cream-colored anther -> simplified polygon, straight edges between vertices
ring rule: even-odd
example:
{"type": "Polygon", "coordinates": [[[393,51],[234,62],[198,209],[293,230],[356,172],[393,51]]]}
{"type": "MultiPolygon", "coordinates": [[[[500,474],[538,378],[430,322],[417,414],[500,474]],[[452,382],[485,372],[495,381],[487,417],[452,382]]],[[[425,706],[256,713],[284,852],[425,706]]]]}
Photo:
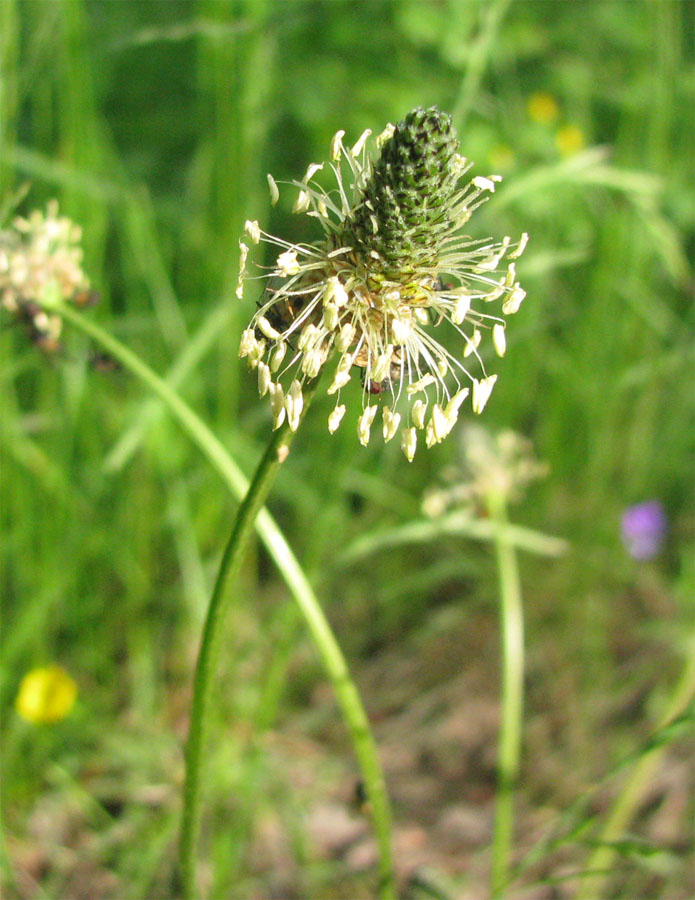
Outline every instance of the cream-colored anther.
{"type": "Polygon", "coordinates": [[[389,442],[395,435],[401,422],[401,415],[390,410],[389,406],[384,406],[382,414],[383,434],[384,442],[389,442]]]}
{"type": "Polygon", "coordinates": [[[256,344],[256,339],[254,330],[251,328],[243,330],[240,342],[239,353],[239,358],[244,358],[252,354],[256,344]]]}
{"type": "Polygon", "coordinates": [[[340,160],[342,139],[345,134],[345,130],[339,130],[332,139],[330,146],[330,156],[331,160],[336,161],[340,160]]]}
{"type": "Polygon", "coordinates": [[[280,333],[274,328],[265,316],[260,316],[257,320],[258,329],[268,338],[275,341],[281,337],[280,333]]]}
{"type": "Polygon", "coordinates": [[[434,436],[437,442],[442,441],[448,433],[449,429],[449,425],[447,419],[441,406],[438,403],[433,406],[432,413],[431,422],[434,436]]]}
{"type": "Polygon", "coordinates": [[[268,393],[271,382],[271,375],[269,366],[265,363],[259,361],[258,368],[258,388],[259,396],[263,397],[268,393]]]}
{"type": "Polygon", "coordinates": [[[358,421],[358,435],[360,442],[363,446],[367,446],[370,438],[370,430],[376,414],[377,409],[377,405],[372,405],[364,408],[363,412],[358,421]]]}
{"type": "Polygon", "coordinates": [[[244,226],[244,231],[254,244],[260,243],[261,231],[259,223],[255,220],[246,220],[244,226]]]}
{"type": "Polygon", "coordinates": [[[270,370],[273,374],[279,369],[286,354],[287,348],[287,344],[283,341],[279,341],[276,345],[270,357],[270,370]]]}
{"type": "Polygon", "coordinates": [[[273,416],[273,430],[277,430],[284,422],[286,414],[284,393],[280,383],[276,383],[271,386],[270,392],[271,400],[271,408],[273,416]]]}
{"type": "Polygon", "coordinates": [[[430,385],[438,380],[432,372],[426,374],[416,381],[409,384],[406,390],[409,395],[412,395],[421,391],[423,391],[430,385]]]}
{"type": "Polygon", "coordinates": [[[372,133],[371,129],[366,129],[358,139],[351,149],[351,155],[356,158],[362,151],[368,138],[372,133]]]}
{"type": "Polygon", "coordinates": [[[426,403],[419,397],[413,404],[410,411],[412,420],[415,426],[419,429],[425,428],[425,418],[427,407],[426,403]]]}
{"type": "Polygon", "coordinates": [[[279,276],[287,277],[296,274],[300,271],[300,266],[297,261],[297,254],[294,248],[283,252],[277,257],[276,264],[279,276]]]}
{"type": "Polygon", "coordinates": [[[494,347],[496,352],[499,357],[503,357],[506,349],[506,330],[503,323],[497,323],[493,326],[492,333],[492,338],[494,347]]]}
{"type": "Polygon", "coordinates": [[[303,396],[300,382],[296,378],[292,383],[289,391],[285,400],[285,407],[287,411],[288,423],[290,428],[293,432],[297,430],[300,420],[303,407],[303,396]]]}
{"type": "Polygon", "coordinates": [[[466,337],[466,344],[463,353],[464,358],[472,355],[479,345],[482,337],[480,330],[476,328],[470,338],[466,337]]]}
{"type": "Polygon", "coordinates": [[[416,451],[417,443],[417,435],[416,430],[413,426],[409,428],[403,429],[401,436],[401,448],[409,462],[412,462],[416,451]]]}
{"type": "Polygon", "coordinates": [[[472,399],[472,407],[474,413],[479,414],[482,412],[491,394],[494,385],[497,379],[497,375],[492,375],[479,381],[477,379],[473,379],[472,399]]]}
{"type": "Polygon", "coordinates": [[[328,417],[328,429],[331,434],[337,430],[345,414],[346,408],[345,404],[342,404],[335,407],[328,417]]]}
{"type": "Polygon", "coordinates": [[[271,206],[275,206],[279,199],[279,190],[276,182],[272,175],[269,172],[267,175],[267,180],[269,188],[271,206]]]}
{"type": "Polygon", "coordinates": [[[526,292],[517,284],[504,302],[502,308],[503,314],[508,315],[516,313],[520,307],[522,302],[526,296],[526,292]]]}
{"type": "Polygon", "coordinates": [[[355,334],[355,327],[350,323],[346,323],[341,328],[335,340],[335,345],[338,351],[342,353],[346,351],[353,342],[355,334]]]}
{"type": "Polygon", "coordinates": [[[452,322],[457,325],[463,322],[470,309],[471,303],[471,298],[466,295],[461,295],[456,298],[451,315],[452,322]]]}

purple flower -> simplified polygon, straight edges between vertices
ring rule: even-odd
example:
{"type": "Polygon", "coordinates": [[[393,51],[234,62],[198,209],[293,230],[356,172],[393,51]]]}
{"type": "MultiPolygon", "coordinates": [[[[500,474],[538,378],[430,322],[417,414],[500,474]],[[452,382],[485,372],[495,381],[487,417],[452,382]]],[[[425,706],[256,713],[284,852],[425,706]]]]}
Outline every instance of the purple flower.
{"type": "Polygon", "coordinates": [[[667,525],[667,519],[662,505],[657,499],[637,504],[626,509],[621,517],[621,526],[622,538],[627,550],[634,559],[641,560],[651,559],[659,553],[664,541],[667,525]]]}

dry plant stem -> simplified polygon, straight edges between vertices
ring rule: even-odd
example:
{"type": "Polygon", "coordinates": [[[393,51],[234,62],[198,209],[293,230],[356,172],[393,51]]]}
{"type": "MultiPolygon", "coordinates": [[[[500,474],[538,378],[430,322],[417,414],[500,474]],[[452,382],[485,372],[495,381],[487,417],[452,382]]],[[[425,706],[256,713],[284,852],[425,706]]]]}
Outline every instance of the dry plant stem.
{"type": "Polygon", "coordinates": [[[494,534],[500,586],[502,646],[502,703],[498,758],[498,782],[492,852],[491,886],[493,899],[503,897],[509,874],[510,855],[512,846],[514,818],[513,804],[520,759],[523,706],[524,644],[521,586],[515,549],[506,533],[507,517],[505,499],[496,495],[488,497],[489,514],[499,527],[494,534]]]}
{"type": "MultiPolygon", "coordinates": [[[[391,812],[378,754],[361,699],[351,678],[341,650],[316,596],[284,536],[267,510],[261,508],[256,520],[256,529],[276,564],[303,616],[333,688],[351,739],[371,808],[379,856],[380,897],[384,900],[395,898],[391,845],[391,812]]],[[[79,330],[91,337],[161,399],[171,414],[221,476],[234,496],[243,498],[249,487],[247,480],[221,442],[174,390],[135,354],[114,337],[71,306],[61,304],[50,308],[79,330]]]]}
{"type": "MultiPolygon", "coordinates": [[[[620,840],[638,808],[664,754],[666,747],[662,745],[656,747],[641,758],[617,798],[599,835],[599,845],[589,858],[585,871],[591,873],[584,879],[575,900],[594,900],[605,895],[606,880],[617,855],[614,843],[620,840]]],[[[695,652],[691,642],[685,667],[673,693],[666,712],[660,721],[657,730],[663,728],[686,711],[695,696],[695,652]]]]}

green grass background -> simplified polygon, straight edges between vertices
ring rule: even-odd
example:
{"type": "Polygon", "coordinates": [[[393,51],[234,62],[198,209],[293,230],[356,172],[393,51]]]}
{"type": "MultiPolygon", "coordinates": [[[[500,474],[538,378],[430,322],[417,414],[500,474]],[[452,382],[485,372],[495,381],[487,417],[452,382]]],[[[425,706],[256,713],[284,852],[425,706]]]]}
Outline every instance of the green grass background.
{"type": "MultiPolygon", "coordinates": [[[[286,191],[276,209],[269,207],[265,173],[288,181],[325,156],[332,133],[345,128],[349,140],[400,118],[413,106],[435,104],[453,114],[464,154],[486,175],[502,160],[505,182],[469,226],[477,236],[531,233],[530,245],[518,268],[528,297],[508,330],[508,349],[484,421],[492,430],[509,426],[530,437],[551,473],[512,514],[515,521],[568,539],[572,549],[560,560],[523,559],[532,716],[572,717],[572,734],[561,739],[560,759],[575,776],[578,752],[587,786],[648,736],[683,665],[693,624],[693,196],[694,6],[688,2],[478,2],[414,0],[355,2],[2,0],[0,7],[0,200],[29,180],[28,210],[53,197],[84,229],[85,267],[102,300],[90,314],[163,373],[193,349],[196,361],[181,391],[250,474],[269,435],[269,414],[236,350],[254,302],[235,300],[239,233],[247,217],[292,240],[312,239],[286,191]],[[620,542],[619,517],[626,506],[652,497],[663,501],[670,521],[666,548],[653,563],[632,562],[620,542]],[[529,118],[526,101],[539,90],[557,99],[559,118],[545,125],[529,118]],[[585,147],[567,156],[558,151],[556,132],[567,124],[580,128],[585,147]]],[[[2,736],[5,877],[8,896],[70,897],[91,882],[93,897],[165,897],[170,891],[181,755],[197,641],[216,565],[235,507],[213,471],[128,374],[94,372],[87,343],[67,330],[62,358],[44,360],[17,327],[0,330],[2,494],[2,736]],[[51,662],[63,664],[80,685],[77,710],[60,725],[36,727],[20,721],[12,707],[20,677],[32,667],[51,662]],[[40,884],[28,888],[20,860],[33,839],[26,822],[41,802],[56,814],[67,807],[80,809],[95,871],[79,869],[80,837],[65,836],[66,853],[51,853],[40,884]],[[138,801],[144,785],[170,786],[160,806],[138,801]]],[[[383,650],[412,653],[444,609],[497,617],[494,563],[488,546],[444,537],[423,547],[378,549],[378,531],[418,517],[422,494],[461,453],[455,437],[407,464],[396,446],[361,448],[354,437],[360,390],[355,386],[347,421],[332,439],[326,431],[327,402],[316,401],[274,490],[271,506],[319,592],[355,673],[383,650]],[[341,566],[338,554],[354,540],[373,533],[377,546],[365,565],[341,566]]],[[[257,730],[308,710],[321,673],[304,633],[289,614],[286,591],[260,548],[244,569],[243,603],[228,624],[210,769],[213,796],[205,842],[212,896],[263,896],[244,868],[244,831],[264,804],[285,804],[309,896],[342,896],[339,877],[302,850],[301,815],[280,774],[266,769],[260,751],[253,783],[240,783],[238,760],[257,730]]],[[[629,870],[610,895],[627,898],[648,884],[652,897],[685,897],[683,869],[675,862],[663,872],[629,870]]],[[[550,807],[567,802],[560,782],[550,807]]],[[[470,662],[452,655],[451,673],[470,662]]],[[[498,653],[494,629],[485,654],[498,653]]],[[[343,736],[333,752],[349,754],[343,736]]]]}

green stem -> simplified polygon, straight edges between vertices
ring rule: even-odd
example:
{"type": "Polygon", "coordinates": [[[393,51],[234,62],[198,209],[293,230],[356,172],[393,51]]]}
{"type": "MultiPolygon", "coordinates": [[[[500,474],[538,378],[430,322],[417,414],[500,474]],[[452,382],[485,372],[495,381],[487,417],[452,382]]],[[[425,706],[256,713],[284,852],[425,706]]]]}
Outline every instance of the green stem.
{"type": "MultiPolygon", "coordinates": [[[[598,873],[584,878],[575,900],[591,900],[605,895],[604,887],[607,875],[611,871],[617,852],[613,844],[622,838],[642,799],[667,747],[661,743],[641,758],[616,800],[606,820],[598,841],[599,845],[590,857],[585,871],[598,873]]],[[[687,661],[664,715],[657,726],[657,731],[665,727],[685,711],[695,695],[695,654],[691,645],[688,649],[687,661]]]]}
{"type": "MultiPolygon", "coordinates": [[[[391,812],[377,750],[360,696],[351,678],[344,658],[323,611],[302,569],[281,531],[266,509],[261,509],[256,519],[256,530],[276,564],[304,618],[316,649],[331,683],[351,738],[371,809],[379,856],[380,897],[384,900],[395,898],[395,890],[391,848],[391,812]]],[[[50,307],[78,329],[92,338],[159,397],[171,414],[221,476],[235,497],[244,497],[249,487],[249,483],[221,442],[175,391],[138,357],[113,336],[69,305],[62,305],[50,307]]]]}
{"type": "Polygon", "coordinates": [[[251,482],[249,489],[239,508],[230,537],[224,551],[206,617],[194,679],[194,691],[186,754],[184,797],[180,846],[180,860],[184,900],[192,900],[197,895],[196,878],[196,852],[202,809],[202,799],[200,781],[204,751],[210,728],[210,702],[221,644],[224,633],[223,626],[234,595],[224,589],[238,577],[258,512],[263,505],[294,435],[286,423],[273,436],[251,482]]]}
{"type": "Polygon", "coordinates": [[[491,881],[493,898],[501,897],[508,878],[514,819],[514,795],[520,760],[523,701],[524,654],[523,615],[521,586],[515,549],[506,532],[507,518],[505,499],[496,495],[488,500],[491,515],[499,527],[495,532],[496,553],[500,585],[502,645],[502,703],[498,758],[498,784],[492,852],[492,866],[491,881]]]}

